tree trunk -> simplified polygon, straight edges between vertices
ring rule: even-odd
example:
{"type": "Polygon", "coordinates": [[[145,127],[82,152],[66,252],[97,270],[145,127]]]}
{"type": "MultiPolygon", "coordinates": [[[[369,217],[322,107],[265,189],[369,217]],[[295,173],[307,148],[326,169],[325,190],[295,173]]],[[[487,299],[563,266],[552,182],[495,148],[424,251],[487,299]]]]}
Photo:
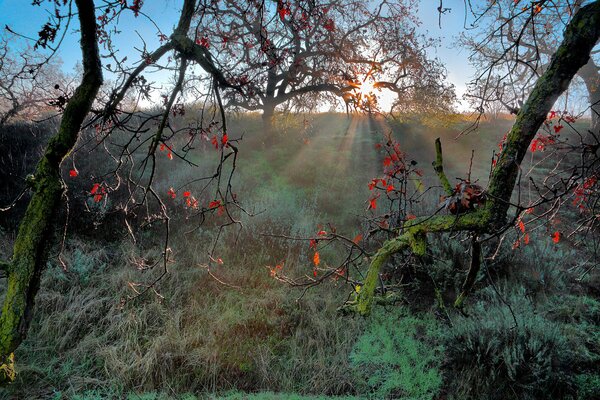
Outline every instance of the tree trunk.
{"type": "Polygon", "coordinates": [[[60,173],[60,165],[63,160],[75,146],[83,120],[90,110],[97,93],[102,83],[102,72],[97,44],[95,10],[93,0],[76,0],[81,30],[81,44],[84,72],[82,81],[66,106],[57,134],[50,139],[48,146],[37,166],[34,174],[28,181],[32,189],[33,194],[19,227],[14,246],[12,258],[5,266],[8,277],[7,290],[0,318],[0,382],[5,383],[14,380],[15,376],[13,352],[25,338],[32,316],[34,300],[38,290],[42,271],[47,262],[47,239],[50,234],[54,215],[58,214],[63,188],[60,173]]]}
{"type": "Polygon", "coordinates": [[[274,133],[273,126],[273,121],[275,113],[275,105],[269,102],[265,102],[263,109],[262,120],[263,124],[264,132],[267,137],[271,137],[274,133]]]}
{"type": "Polygon", "coordinates": [[[581,68],[578,74],[583,80],[587,91],[590,104],[591,120],[590,129],[595,133],[600,127],[600,69],[595,63],[593,59],[590,59],[588,63],[581,68]]]}
{"type": "MultiPolygon", "coordinates": [[[[507,137],[505,146],[493,171],[488,188],[488,201],[475,211],[457,215],[436,215],[420,217],[407,222],[399,236],[386,242],[372,258],[368,272],[361,289],[355,301],[349,302],[346,306],[364,315],[370,313],[373,304],[379,301],[375,296],[380,270],[391,255],[407,249],[419,256],[425,254],[427,246],[427,234],[436,232],[463,231],[492,234],[501,230],[506,223],[511,197],[518,175],[520,165],[532,141],[557,99],[566,89],[578,70],[588,62],[591,51],[600,37],[600,0],[583,7],[576,14],[565,31],[563,42],[554,55],[549,67],[536,83],[529,97],[517,115],[516,121],[507,137]]],[[[441,149],[436,147],[438,154],[435,164],[442,164],[441,149]]],[[[436,168],[438,176],[443,175],[443,169],[436,168]]],[[[462,305],[463,297],[457,302],[462,305]]]]}

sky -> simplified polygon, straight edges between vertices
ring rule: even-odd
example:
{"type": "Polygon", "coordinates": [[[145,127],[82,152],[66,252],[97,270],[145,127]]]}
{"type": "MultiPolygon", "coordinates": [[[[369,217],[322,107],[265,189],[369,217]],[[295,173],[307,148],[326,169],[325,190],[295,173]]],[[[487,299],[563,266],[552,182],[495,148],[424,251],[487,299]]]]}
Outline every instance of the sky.
{"type": "MultiPolygon", "coordinates": [[[[440,40],[440,47],[431,50],[430,55],[437,57],[445,64],[448,71],[448,79],[456,88],[459,100],[466,90],[466,84],[473,76],[474,70],[468,63],[468,51],[460,48],[456,45],[458,35],[465,30],[464,25],[465,11],[464,0],[444,0],[443,5],[450,10],[442,16],[441,29],[438,24],[437,0],[420,0],[418,15],[422,22],[420,31],[440,40]]],[[[49,15],[42,7],[31,5],[31,0],[0,0],[0,29],[7,25],[15,31],[33,37],[48,19],[49,15]]],[[[131,54],[140,57],[134,47],[138,49],[141,44],[140,36],[144,38],[150,50],[158,46],[158,40],[155,27],[142,16],[135,19],[132,13],[124,13],[118,26],[122,32],[114,38],[115,46],[121,51],[121,58],[131,54]]],[[[144,0],[142,11],[152,16],[161,16],[154,21],[165,34],[169,35],[177,20],[182,0],[144,0]]],[[[77,21],[73,21],[58,54],[63,63],[63,69],[67,72],[71,72],[80,60],[81,56],[77,40],[77,21]]]]}

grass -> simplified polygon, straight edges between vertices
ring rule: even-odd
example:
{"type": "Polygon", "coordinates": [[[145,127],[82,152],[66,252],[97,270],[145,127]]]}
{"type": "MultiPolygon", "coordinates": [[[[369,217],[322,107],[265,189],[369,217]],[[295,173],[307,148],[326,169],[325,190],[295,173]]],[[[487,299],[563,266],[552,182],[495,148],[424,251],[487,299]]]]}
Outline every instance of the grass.
{"type": "MultiPolygon", "coordinates": [[[[332,280],[303,294],[270,278],[268,267],[283,261],[286,272],[299,275],[312,273],[311,254],[307,242],[286,240],[275,235],[306,237],[317,233],[319,225],[331,223],[350,238],[365,230],[364,214],[370,193],[366,184],[381,173],[381,156],[374,147],[390,129],[408,154],[425,171],[424,185],[437,185],[429,163],[434,159],[434,138],[442,136],[448,177],[466,177],[472,148],[476,150],[471,174],[485,184],[492,154],[511,122],[483,123],[480,132],[454,139],[466,125],[462,120],[449,125],[424,125],[409,121],[385,123],[363,117],[350,118],[336,113],[281,119],[274,137],[260,136],[260,118],[251,114],[230,120],[230,138],[243,137],[234,187],[244,205],[254,216],[240,215],[244,229],[228,228],[216,245],[216,254],[225,262],[210,269],[220,282],[206,273],[207,253],[216,238],[215,219],[209,219],[202,229],[192,230],[195,220],[176,200],[168,204],[173,213],[170,274],[156,287],[162,297],[150,294],[136,300],[121,302],[132,294],[128,283],[149,281],[160,271],[139,271],[134,261],[160,258],[161,227],[145,227],[137,232],[138,243],[127,241],[120,220],[104,209],[91,220],[81,204],[94,165],[109,169],[101,153],[77,158],[81,179],[68,181],[73,200],[71,209],[75,222],[61,257],[66,269],[53,257],[44,276],[29,336],[17,352],[19,375],[16,383],[0,392],[0,398],[100,399],[180,399],[207,398],[242,399],[396,398],[431,399],[458,394],[462,378],[448,363],[448,349],[456,348],[457,341],[441,333],[464,318],[451,311],[439,312],[433,295],[432,280],[449,302],[462,282],[466,265],[465,246],[454,236],[440,236],[432,242],[432,264],[404,266],[404,259],[390,266],[409,276],[426,276],[407,289],[407,304],[379,311],[369,320],[340,314],[336,311],[353,289],[332,280]]],[[[529,304],[544,311],[543,320],[559,330],[560,337],[575,347],[582,367],[569,373],[574,392],[582,399],[597,388],[598,378],[592,367],[597,360],[597,302],[561,265],[578,253],[568,245],[555,247],[542,230],[530,247],[513,251],[488,269],[499,285],[520,283],[528,293],[529,304]]],[[[209,169],[215,152],[208,146],[189,155],[200,165],[198,170],[187,169],[177,160],[160,159],[157,190],[177,187],[209,169]]],[[[489,280],[482,270],[469,311],[496,307],[498,319],[506,313],[489,292],[489,280]]],[[[418,207],[423,212],[437,208],[437,195],[433,194],[418,207]]],[[[324,249],[322,260],[332,263],[343,255],[334,249],[324,249]]],[[[497,323],[485,331],[492,338],[505,325],[497,323]]],[[[5,240],[0,248],[7,253],[11,240],[5,240]]],[[[468,367],[484,375],[490,370],[468,367]]],[[[471,326],[468,317],[458,325],[471,326]]]]}

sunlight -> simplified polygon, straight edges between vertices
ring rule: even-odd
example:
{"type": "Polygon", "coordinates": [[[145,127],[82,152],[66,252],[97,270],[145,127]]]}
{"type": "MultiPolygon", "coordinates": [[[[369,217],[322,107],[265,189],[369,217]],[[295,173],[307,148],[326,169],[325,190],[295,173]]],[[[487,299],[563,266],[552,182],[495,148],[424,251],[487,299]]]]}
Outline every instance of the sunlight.
{"type": "Polygon", "coordinates": [[[374,91],[374,88],[375,82],[372,78],[368,77],[366,77],[364,81],[359,85],[361,86],[357,89],[363,97],[365,96],[372,95],[374,91]]]}

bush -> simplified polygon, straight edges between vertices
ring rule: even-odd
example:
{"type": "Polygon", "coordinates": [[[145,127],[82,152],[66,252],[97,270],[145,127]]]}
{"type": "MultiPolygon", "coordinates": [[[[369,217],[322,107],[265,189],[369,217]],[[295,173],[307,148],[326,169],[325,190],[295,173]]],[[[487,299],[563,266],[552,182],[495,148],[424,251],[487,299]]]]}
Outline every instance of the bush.
{"type": "Polygon", "coordinates": [[[515,314],[514,319],[509,308],[497,296],[489,295],[486,302],[481,301],[475,305],[471,316],[457,318],[449,332],[446,343],[451,370],[455,372],[454,381],[461,398],[509,399],[563,398],[573,392],[571,370],[572,355],[568,350],[567,342],[558,324],[545,318],[536,312],[534,303],[524,296],[524,289],[508,296],[507,300],[515,314]]]}
{"type": "Polygon", "coordinates": [[[442,377],[438,369],[442,362],[443,346],[439,345],[440,330],[435,320],[428,316],[422,319],[411,315],[403,307],[394,312],[376,310],[373,315],[366,333],[360,337],[351,354],[350,358],[361,394],[378,399],[400,398],[405,399],[432,399],[439,393],[442,383],[442,377]]]}

